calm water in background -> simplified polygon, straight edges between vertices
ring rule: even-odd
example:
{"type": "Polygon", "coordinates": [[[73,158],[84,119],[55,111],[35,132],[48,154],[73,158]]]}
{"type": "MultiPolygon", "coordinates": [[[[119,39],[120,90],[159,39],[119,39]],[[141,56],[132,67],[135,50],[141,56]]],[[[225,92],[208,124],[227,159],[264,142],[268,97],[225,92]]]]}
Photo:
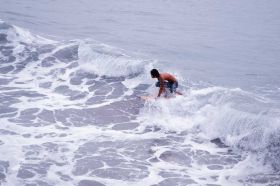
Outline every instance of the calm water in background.
{"type": "Polygon", "coordinates": [[[276,0],[268,1],[261,0],[233,1],[213,1],[179,0],[175,1],[167,0],[157,0],[153,1],[145,0],[121,0],[117,1],[111,0],[100,1],[96,0],[81,0],[77,1],[59,0],[41,0],[37,1],[29,0],[1,0],[0,18],[8,22],[28,29],[38,34],[58,39],[66,39],[89,38],[124,49],[128,52],[133,52],[151,59],[160,60],[161,69],[181,74],[185,78],[190,78],[195,81],[203,81],[225,86],[240,87],[244,89],[254,89],[259,86],[278,94],[280,81],[279,75],[280,63],[280,55],[279,51],[280,41],[280,2],[276,0]]]}

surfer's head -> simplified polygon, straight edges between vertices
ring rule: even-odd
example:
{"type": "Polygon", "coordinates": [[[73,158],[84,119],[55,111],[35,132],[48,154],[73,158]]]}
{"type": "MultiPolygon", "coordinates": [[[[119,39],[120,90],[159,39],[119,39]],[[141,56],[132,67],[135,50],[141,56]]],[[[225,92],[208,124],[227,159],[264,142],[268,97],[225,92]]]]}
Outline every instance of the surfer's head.
{"type": "Polygon", "coordinates": [[[160,75],[157,69],[153,69],[152,68],[151,73],[152,78],[158,78],[160,75]]]}

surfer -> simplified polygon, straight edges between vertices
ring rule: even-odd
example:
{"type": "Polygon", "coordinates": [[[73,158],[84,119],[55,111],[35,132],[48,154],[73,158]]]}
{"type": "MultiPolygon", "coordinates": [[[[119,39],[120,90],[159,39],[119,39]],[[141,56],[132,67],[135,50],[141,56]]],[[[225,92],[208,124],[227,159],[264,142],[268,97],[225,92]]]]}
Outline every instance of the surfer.
{"type": "Polygon", "coordinates": [[[153,78],[157,78],[158,80],[155,85],[157,86],[155,87],[159,87],[159,91],[157,97],[160,97],[163,92],[165,93],[165,97],[167,97],[167,93],[165,89],[168,88],[170,91],[170,93],[176,93],[180,95],[182,95],[183,94],[177,91],[176,90],[178,86],[178,82],[176,78],[172,75],[168,73],[159,73],[157,69],[152,69],[151,72],[151,77],[153,78]]]}

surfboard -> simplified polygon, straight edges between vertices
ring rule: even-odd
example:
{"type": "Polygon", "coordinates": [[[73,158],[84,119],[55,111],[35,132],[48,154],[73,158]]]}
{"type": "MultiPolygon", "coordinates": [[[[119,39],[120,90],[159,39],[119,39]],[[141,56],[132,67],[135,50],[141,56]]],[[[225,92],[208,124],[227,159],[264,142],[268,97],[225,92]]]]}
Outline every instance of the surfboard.
{"type": "MultiPolygon", "coordinates": [[[[145,101],[152,100],[154,100],[158,97],[151,95],[144,95],[146,96],[142,96],[138,97],[145,101]]],[[[170,96],[172,97],[166,96],[168,97],[161,97],[166,99],[175,98],[175,96],[170,96]]],[[[184,94],[180,93],[177,93],[176,91],[176,95],[178,96],[182,96],[184,94]]]]}
{"type": "Polygon", "coordinates": [[[157,97],[149,95],[147,96],[140,96],[141,99],[146,101],[155,99],[157,97]]]}

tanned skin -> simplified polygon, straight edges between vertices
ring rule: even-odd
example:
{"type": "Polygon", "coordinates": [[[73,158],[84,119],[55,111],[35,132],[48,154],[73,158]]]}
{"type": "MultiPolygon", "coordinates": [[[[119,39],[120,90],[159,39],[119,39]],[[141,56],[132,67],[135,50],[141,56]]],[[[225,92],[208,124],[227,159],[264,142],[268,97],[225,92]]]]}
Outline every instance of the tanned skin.
{"type": "MultiPolygon", "coordinates": [[[[160,76],[157,78],[160,83],[160,87],[159,89],[158,96],[156,97],[160,97],[162,93],[163,92],[165,91],[164,82],[165,81],[171,82],[173,83],[177,81],[177,79],[175,77],[168,73],[160,73],[160,76]]],[[[175,92],[178,94],[183,95],[179,92],[175,92]]]]}

